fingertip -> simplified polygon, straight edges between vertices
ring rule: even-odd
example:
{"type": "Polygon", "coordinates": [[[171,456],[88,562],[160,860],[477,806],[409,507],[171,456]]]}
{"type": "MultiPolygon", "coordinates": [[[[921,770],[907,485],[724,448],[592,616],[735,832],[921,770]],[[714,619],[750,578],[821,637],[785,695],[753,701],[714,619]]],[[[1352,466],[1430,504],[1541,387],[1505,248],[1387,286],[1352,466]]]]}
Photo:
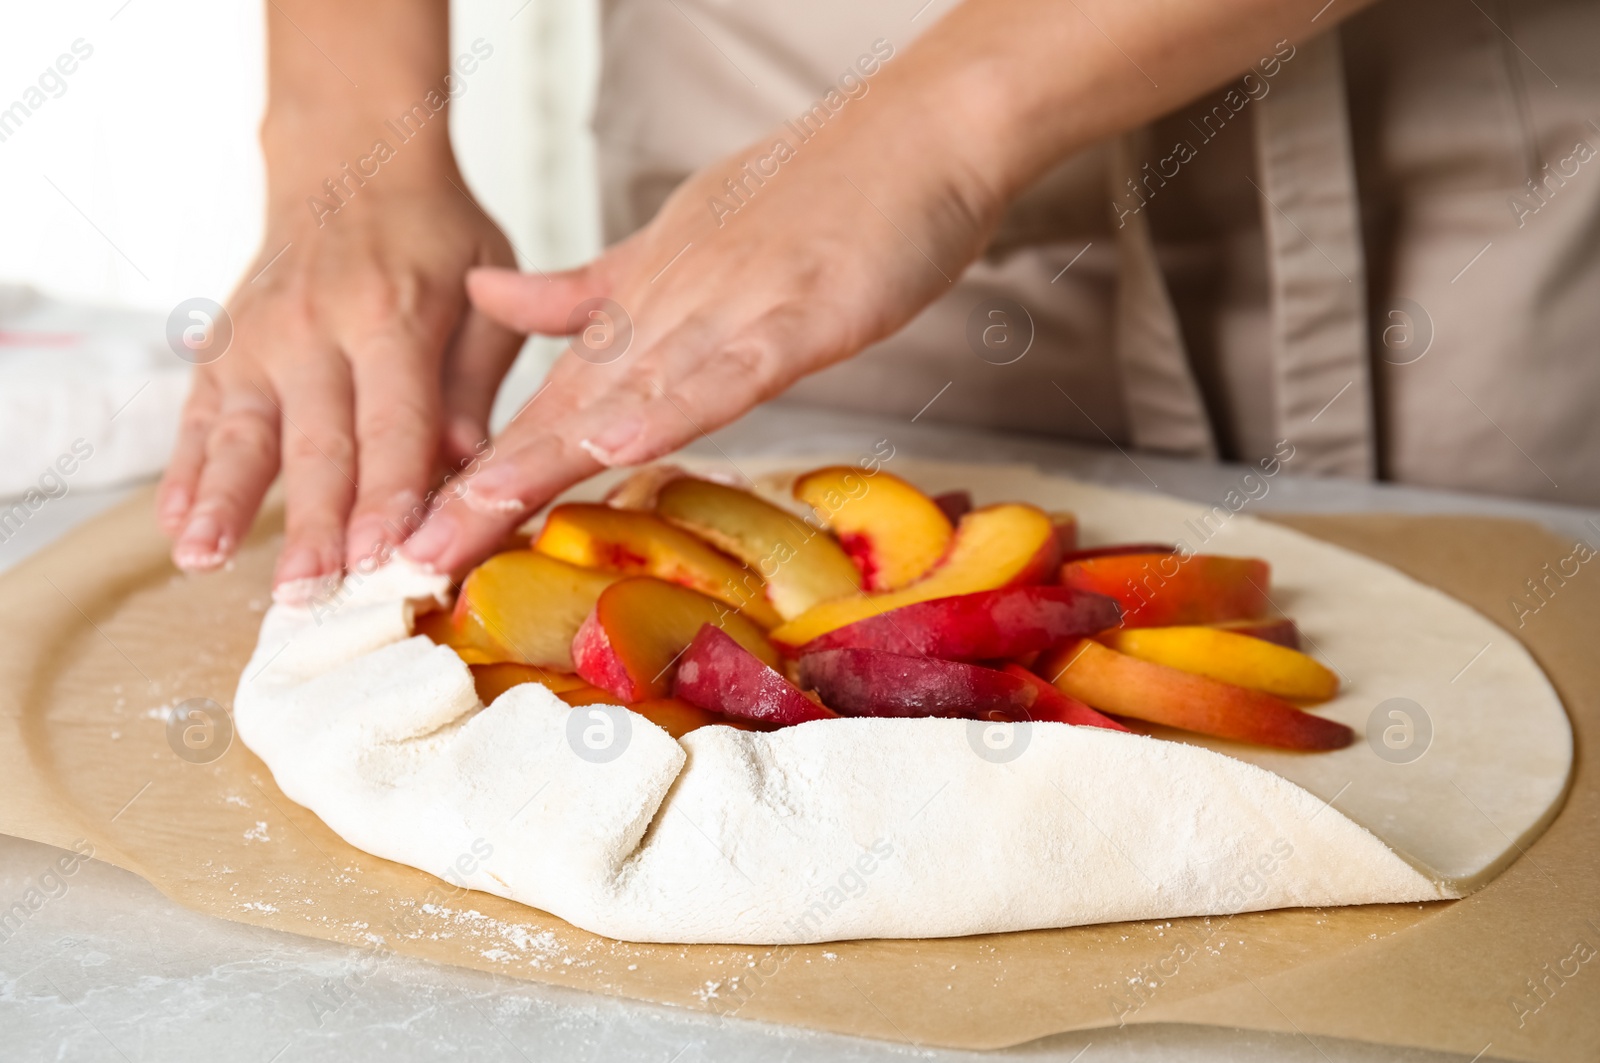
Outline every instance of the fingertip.
{"type": "Polygon", "coordinates": [[[605,294],[597,272],[590,265],[554,273],[527,274],[501,267],[478,267],[469,272],[466,282],[467,294],[474,307],[488,319],[523,334],[568,335],[576,328],[571,319],[573,308],[584,299],[605,294]]]}
{"type": "Polygon", "coordinates": [[[303,605],[330,592],[338,584],[341,573],[338,563],[329,559],[328,553],[312,545],[287,545],[279,559],[274,578],[273,598],[275,602],[297,605],[303,605]]]}
{"type": "Polygon", "coordinates": [[[438,561],[454,542],[458,532],[458,526],[454,514],[446,508],[434,512],[422,525],[401,547],[401,555],[415,564],[438,571],[438,561]]]}
{"type": "Polygon", "coordinates": [[[513,269],[493,266],[481,266],[469,270],[465,279],[468,298],[477,309],[497,320],[523,300],[533,294],[534,279],[513,269]]]}
{"type": "Polygon", "coordinates": [[[469,568],[493,552],[522,521],[521,512],[477,512],[462,499],[437,510],[401,549],[402,555],[412,562],[437,573],[464,575],[469,568]]]}
{"type": "Polygon", "coordinates": [[[189,518],[173,548],[172,558],[177,567],[187,572],[206,572],[220,567],[232,554],[233,538],[211,512],[201,512],[189,518]]]}
{"type": "Polygon", "coordinates": [[[515,267],[492,265],[480,265],[471,267],[466,272],[466,282],[470,290],[475,284],[483,283],[490,284],[495,283],[495,278],[515,278],[523,276],[515,267]]]}

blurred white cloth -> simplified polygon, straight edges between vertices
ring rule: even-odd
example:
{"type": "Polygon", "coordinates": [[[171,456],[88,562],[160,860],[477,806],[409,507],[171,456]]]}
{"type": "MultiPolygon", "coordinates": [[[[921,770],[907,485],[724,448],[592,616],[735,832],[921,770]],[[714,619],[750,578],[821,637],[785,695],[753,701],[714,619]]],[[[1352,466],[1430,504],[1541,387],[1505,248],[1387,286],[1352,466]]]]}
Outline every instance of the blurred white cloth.
{"type": "Polygon", "coordinates": [[[0,285],[0,500],[21,497],[34,490],[53,498],[72,490],[108,487],[151,477],[163,470],[174,444],[180,409],[188,388],[191,366],[173,353],[165,341],[165,320],[159,315],[60,302],[25,287],[0,285]]]}

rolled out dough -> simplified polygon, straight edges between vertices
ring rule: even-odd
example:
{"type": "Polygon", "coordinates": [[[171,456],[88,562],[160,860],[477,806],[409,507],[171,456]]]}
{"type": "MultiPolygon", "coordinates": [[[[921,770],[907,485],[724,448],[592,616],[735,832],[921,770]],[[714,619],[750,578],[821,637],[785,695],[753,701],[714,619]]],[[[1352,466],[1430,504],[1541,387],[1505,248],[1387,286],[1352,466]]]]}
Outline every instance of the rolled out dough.
{"type": "Polygon", "coordinates": [[[1571,764],[1571,730],[1551,687],[1518,643],[1467,607],[1384,566],[1283,528],[1232,514],[1203,545],[1184,532],[1205,507],[1045,477],[1026,469],[901,464],[894,471],[931,491],[968,487],[981,503],[1018,498],[1077,512],[1084,541],[1181,540],[1202,551],[1262,556],[1273,562],[1275,595],[1347,685],[1323,712],[1365,733],[1368,715],[1388,698],[1405,697],[1429,714],[1432,747],[1408,764],[1386,759],[1365,741],[1331,754],[1295,755],[1191,738],[1177,741],[1047,723],[1004,725],[937,719],[829,719],[765,734],[707,727],[676,740],[640,717],[598,707],[570,709],[541,685],[523,684],[483,707],[460,657],[411,633],[413,603],[446,595],[447,581],[399,563],[350,581],[334,609],[272,606],[234,702],[238,734],[268,765],[282,790],[358,848],[548,911],[592,932],[635,941],[779,944],[855,938],[945,936],[1299,906],[1430,900],[1459,896],[1494,875],[1555,811],[1571,764]],[[584,743],[587,727],[609,736],[603,757],[584,743]]]}

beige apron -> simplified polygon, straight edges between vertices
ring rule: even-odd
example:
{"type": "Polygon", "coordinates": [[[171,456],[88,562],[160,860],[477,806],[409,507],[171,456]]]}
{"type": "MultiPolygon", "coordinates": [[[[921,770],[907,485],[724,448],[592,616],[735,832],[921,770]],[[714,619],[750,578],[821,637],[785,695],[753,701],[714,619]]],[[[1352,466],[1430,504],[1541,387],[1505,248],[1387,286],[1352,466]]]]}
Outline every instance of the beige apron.
{"type": "MultiPolygon", "coordinates": [[[[898,335],[794,387],[790,399],[903,417],[960,422],[1199,457],[1257,462],[1293,444],[1292,471],[1511,493],[1590,505],[1600,497],[1600,74],[1600,3],[1564,1],[1385,0],[1336,31],[1266,56],[1247,75],[1140,131],[1069,158],[1014,203],[984,258],[898,335]],[[968,317],[991,298],[1013,299],[1031,318],[1033,341],[1024,358],[1001,366],[968,345],[968,317]]],[[[644,224],[685,175],[807,109],[877,38],[902,49],[950,3],[873,5],[827,0],[799,6],[766,0],[605,0],[601,83],[596,113],[606,237],[611,241],[644,224]]]]}

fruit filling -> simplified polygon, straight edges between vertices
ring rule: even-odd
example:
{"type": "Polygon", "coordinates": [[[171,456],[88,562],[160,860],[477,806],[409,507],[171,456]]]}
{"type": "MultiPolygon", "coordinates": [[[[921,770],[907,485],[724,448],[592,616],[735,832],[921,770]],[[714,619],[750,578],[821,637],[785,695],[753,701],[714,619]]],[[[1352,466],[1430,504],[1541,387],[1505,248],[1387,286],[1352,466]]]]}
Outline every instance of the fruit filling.
{"type": "Polygon", "coordinates": [[[762,730],[865,717],[944,717],[1053,724],[1178,737],[1180,732],[1309,753],[1340,748],[1354,740],[1351,728],[1307,710],[1338,695],[1341,676],[1301,650],[1298,626],[1271,610],[1271,568],[1264,559],[1190,554],[1160,542],[1079,544],[1076,518],[1018,501],[974,507],[969,491],[930,495],[881,469],[829,466],[797,477],[790,502],[668,468],[644,469],[600,504],[557,505],[528,546],[498,553],[469,574],[452,610],[418,616],[415,632],[455,651],[469,665],[485,705],[522,683],[541,683],[570,705],[622,704],[676,736],[712,724],[762,730]]]}

